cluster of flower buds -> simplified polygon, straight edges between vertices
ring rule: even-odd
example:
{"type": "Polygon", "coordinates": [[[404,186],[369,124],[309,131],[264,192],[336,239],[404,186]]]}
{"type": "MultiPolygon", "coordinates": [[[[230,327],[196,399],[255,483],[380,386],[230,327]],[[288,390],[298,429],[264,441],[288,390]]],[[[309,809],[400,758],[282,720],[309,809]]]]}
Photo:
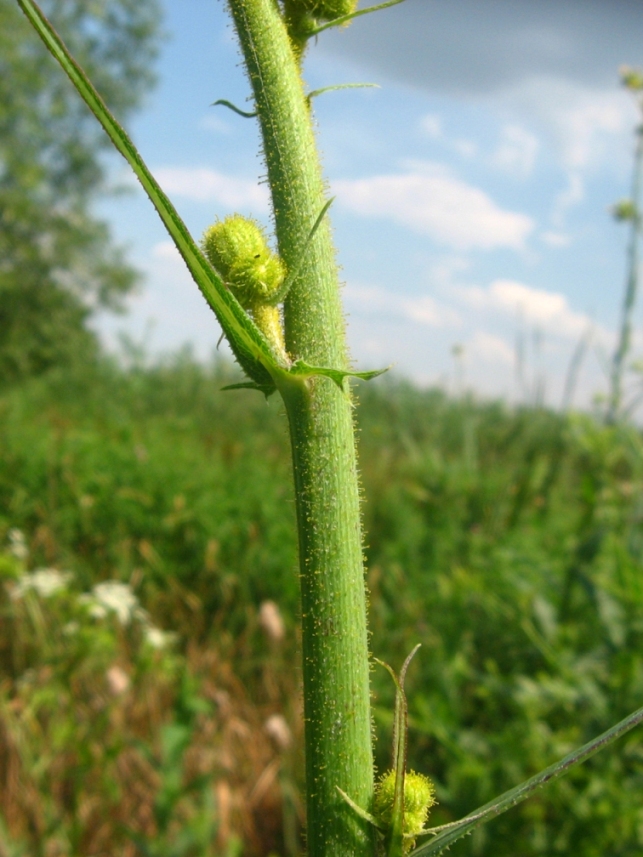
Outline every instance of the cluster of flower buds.
{"type": "Polygon", "coordinates": [[[256,221],[235,213],[207,228],[202,240],[202,247],[207,258],[243,307],[250,312],[255,322],[273,347],[281,354],[286,354],[277,298],[286,274],[285,266],[279,256],[270,249],[263,229],[256,221]]]}

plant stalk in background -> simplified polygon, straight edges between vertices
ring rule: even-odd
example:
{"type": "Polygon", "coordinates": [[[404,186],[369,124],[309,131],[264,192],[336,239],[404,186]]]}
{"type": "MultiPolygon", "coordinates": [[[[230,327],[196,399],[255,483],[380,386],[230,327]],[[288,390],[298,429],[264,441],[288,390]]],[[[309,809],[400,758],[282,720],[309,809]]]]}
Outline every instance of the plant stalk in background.
{"type": "Polygon", "coordinates": [[[631,197],[616,204],[613,209],[614,217],[619,221],[626,221],[630,223],[630,231],[627,254],[627,279],[622,309],[620,333],[617,347],[612,361],[609,403],[607,418],[609,423],[613,423],[618,417],[622,406],[623,392],[623,377],[626,360],[631,348],[632,320],[639,282],[639,247],[641,235],[641,210],[639,205],[643,172],[643,75],[637,71],[626,67],[621,70],[621,80],[624,86],[635,95],[641,116],[641,123],[635,128],[636,139],[632,179],[631,197]]]}

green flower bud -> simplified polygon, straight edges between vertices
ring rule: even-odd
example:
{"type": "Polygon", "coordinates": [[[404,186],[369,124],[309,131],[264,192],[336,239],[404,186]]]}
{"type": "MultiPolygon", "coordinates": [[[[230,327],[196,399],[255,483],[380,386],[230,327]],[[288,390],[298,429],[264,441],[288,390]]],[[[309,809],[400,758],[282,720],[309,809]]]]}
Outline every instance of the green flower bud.
{"type": "Polygon", "coordinates": [[[243,216],[234,214],[206,229],[202,241],[202,248],[207,258],[245,309],[249,310],[255,322],[276,351],[287,360],[279,309],[270,303],[283,283],[286,272],[280,257],[270,250],[263,230],[257,222],[243,216]]]}
{"type": "MultiPolygon", "coordinates": [[[[410,771],[405,774],[404,787],[404,806],[403,833],[412,837],[416,835],[423,829],[428,817],[430,807],[435,804],[435,788],[431,780],[420,774],[410,771]]],[[[396,775],[393,769],[384,774],[376,785],[373,806],[373,814],[377,822],[383,829],[391,828],[394,800],[396,775]]],[[[408,842],[409,850],[413,843],[411,838],[408,842]]]]}
{"type": "Polygon", "coordinates": [[[614,205],[611,210],[614,217],[617,221],[633,221],[638,219],[639,215],[635,202],[629,199],[624,199],[614,205]]]}
{"type": "Polygon", "coordinates": [[[356,10],[358,0],[298,0],[298,4],[302,10],[309,13],[316,19],[330,21],[348,14],[350,14],[356,10]]]}
{"type": "Polygon", "coordinates": [[[252,309],[255,305],[269,303],[272,296],[277,292],[285,277],[285,268],[280,258],[270,250],[261,226],[254,220],[236,214],[225,218],[207,229],[202,240],[202,247],[208,259],[243,306],[247,309],[252,309]]]}
{"type": "Polygon", "coordinates": [[[620,66],[619,71],[622,85],[634,92],[638,92],[643,90],[643,72],[639,69],[626,66],[620,66]]]}

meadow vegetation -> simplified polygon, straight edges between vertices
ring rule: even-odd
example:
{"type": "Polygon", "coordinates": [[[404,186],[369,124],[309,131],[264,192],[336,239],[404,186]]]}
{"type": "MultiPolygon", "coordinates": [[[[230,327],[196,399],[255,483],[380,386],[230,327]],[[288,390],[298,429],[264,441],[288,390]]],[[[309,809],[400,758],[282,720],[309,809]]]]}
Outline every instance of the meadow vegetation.
{"type": "MultiPolygon", "coordinates": [[[[161,365],[120,367],[106,360],[36,378],[0,395],[0,855],[277,855],[291,857],[302,852],[302,725],[299,678],[292,670],[299,649],[298,584],[291,469],[282,405],[251,392],[221,393],[219,388],[239,377],[221,360],[203,369],[185,354],[161,365]]],[[[365,503],[371,651],[397,665],[417,642],[423,645],[408,674],[410,768],[430,774],[438,789],[432,824],[454,820],[588,740],[643,703],[643,503],[643,442],[637,428],[529,407],[515,408],[422,390],[394,378],[359,387],[359,440],[365,503]]],[[[455,855],[639,854],[643,844],[642,753],[636,732],[534,798],[453,847],[455,855]]],[[[383,669],[372,673],[378,769],[388,768],[393,688],[383,669]]]]}

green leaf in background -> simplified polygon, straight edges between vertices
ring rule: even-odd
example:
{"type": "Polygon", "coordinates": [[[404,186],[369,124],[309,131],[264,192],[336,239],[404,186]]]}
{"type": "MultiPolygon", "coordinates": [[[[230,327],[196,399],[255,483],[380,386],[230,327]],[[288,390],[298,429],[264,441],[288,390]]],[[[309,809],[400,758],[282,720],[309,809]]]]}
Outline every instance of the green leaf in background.
{"type": "Polygon", "coordinates": [[[410,857],[428,857],[439,854],[457,840],[470,833],[473,829],[508,810],[527,798],[538,789],[557,779],[643,722],[643,707],[639,709],[605,732],[521,784],[488,803],[467,817],[449,825],[431,841],[413,851],[410,857]]]}
{"type": "Polygon", "coordinates": [[[18,0],[19,5],[53,56],[60,64],[117,149],[129,163],[157,211],[199,288],[216,316],[240,365],[261,391],[269,394],[276,388],[271,373],[281,366],[265,338],[202,254],[173,205],[153,177],[127,133],[112,115],[81,67],[75,61],[50,23],[33,0],[18,0]]]}

